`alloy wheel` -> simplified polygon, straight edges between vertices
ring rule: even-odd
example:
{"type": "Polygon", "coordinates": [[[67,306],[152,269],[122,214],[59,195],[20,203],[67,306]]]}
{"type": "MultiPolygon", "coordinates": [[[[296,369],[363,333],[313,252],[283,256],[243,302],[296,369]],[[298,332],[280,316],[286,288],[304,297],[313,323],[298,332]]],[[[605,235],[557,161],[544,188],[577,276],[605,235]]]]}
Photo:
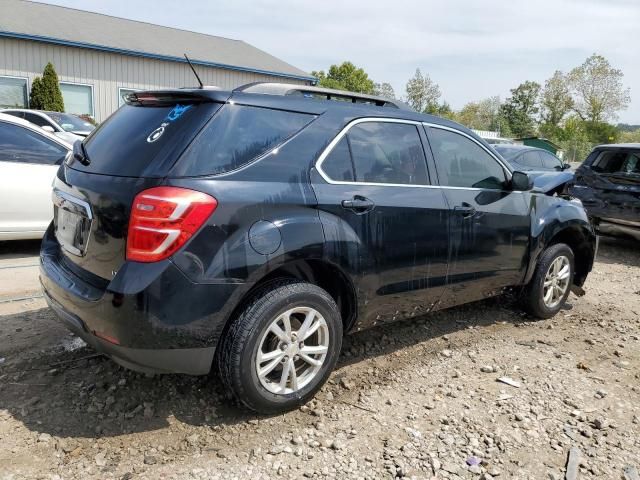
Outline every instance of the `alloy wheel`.
{"type": "Polygon", "coordinates": [[[556,308],[562,300],[569,286],[571,267],[568,257],[563,255],[557,257],[551,264],[545,276],[543,288],[543,300],[545,305],[551,309],[556,308]]]}
{"type": "Polygon", "coordinates": [[[325,318],[314,308],[301,306],[290,309],[279,315],[270,323],[260,341],[255,360],[255,366],[258,377],[262,386],[272,393],[284,395],[293,393],[302,389],[316,378],[323,366],[329,347],[329,330],[325,318]]]}

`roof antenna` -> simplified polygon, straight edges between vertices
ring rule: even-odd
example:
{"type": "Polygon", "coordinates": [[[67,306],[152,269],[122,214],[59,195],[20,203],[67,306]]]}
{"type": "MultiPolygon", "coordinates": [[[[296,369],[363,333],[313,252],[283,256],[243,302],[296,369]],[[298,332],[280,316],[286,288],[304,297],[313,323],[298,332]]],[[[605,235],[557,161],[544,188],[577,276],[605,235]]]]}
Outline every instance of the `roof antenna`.
{"type": "Polygon", "coordinates": [[[194,74],[199,84],[201,89],[204,88],[203,82],[201,80],[193,65],[188,57],[186,53],[184,53],[184,56],[194,74]]]}

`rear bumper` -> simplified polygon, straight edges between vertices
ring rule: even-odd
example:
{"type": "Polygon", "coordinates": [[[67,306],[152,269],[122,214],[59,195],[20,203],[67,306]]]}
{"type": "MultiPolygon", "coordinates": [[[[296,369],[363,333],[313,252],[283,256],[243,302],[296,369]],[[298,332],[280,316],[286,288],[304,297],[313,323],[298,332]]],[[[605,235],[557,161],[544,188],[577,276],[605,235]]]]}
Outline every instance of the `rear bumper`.
{"type": "Polygon", "coordinates": [[[89,332],[84,323],[80,318],[69,312],[57,302],[44,289],[44,296],[48,304],[67,328],[81,338],[98,352],[107,356],[124,367],[136,371],[146,373],[182,373],[196,375],[206,374],[210,371],[216,347],[183,349],[141,349],[124,347],[111,343],[96,336],[89,332]]]}
{"type": "Polygon", "coordinates": [[[46,300],[57,315],[70,329],[98,351],[107,355],[125,367],[144,372],[167,373],[205,374],[210,371],[216,347],[224,326],[246,285],[237,283],[203,284],[193,283],[170,261],[147,264],[126,262],[112,281],[99,285],[89,278],[81,278],[62,252],[59,244],[49,228],[43,239],[40,262],[40,279],[46,300]]]}

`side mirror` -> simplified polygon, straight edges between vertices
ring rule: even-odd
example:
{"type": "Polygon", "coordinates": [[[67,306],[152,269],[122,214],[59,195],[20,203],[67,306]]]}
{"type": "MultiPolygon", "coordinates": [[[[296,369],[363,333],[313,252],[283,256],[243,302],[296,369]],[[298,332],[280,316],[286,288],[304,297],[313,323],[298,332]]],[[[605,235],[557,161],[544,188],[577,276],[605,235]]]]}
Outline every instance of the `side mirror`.
{"type": "Polygon", "coordinates": [[[511,183],[511,187],[513,191],[530,191],[533,187],[533,182],[526,173],[518,171],[514,171],[512,175],[511,183]]]}
{"type": "Polygon", "coordinates": [[[55,132],[54,128],[48,125],[45,125],[41,127],[44,131],[46,131],[50,133],[55,133],[55,132]]]}
{"type": "Polygon", "coordinates": [[[567,170],[571,168],[571,165],[567,163],[563,163],[562,168],[562,170],[567,170]]]}

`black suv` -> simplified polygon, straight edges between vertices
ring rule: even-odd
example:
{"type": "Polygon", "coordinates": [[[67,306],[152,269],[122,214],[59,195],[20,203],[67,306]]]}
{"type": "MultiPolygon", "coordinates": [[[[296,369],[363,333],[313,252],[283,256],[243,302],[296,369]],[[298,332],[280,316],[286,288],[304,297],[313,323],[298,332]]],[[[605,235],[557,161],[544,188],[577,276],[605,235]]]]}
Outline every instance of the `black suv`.
{"type": "Polygon", "coordinates": [[[627,236],[640,240],[640,144],[612,144],[596,146],[580,167],[576,170],[575,178],[570,187],[570,193],[581,200],[598,232],[618,236],[627,236]]]}
{"type": "Polygon", "coordinates": [[[76,334],[120,364],[141,371],[205,374],[217,363],[224,383],[248,407],[267,414],[302,404],[321,387],[337,361],[344,333],[497,295],[507,287],[519,287],[531,314],[545,318],[558,312],[571,290],[579,292],[593,264],[597,240],[580,203],[536,188],[526,174],[513,171],[491,147],[466,128],[444,119],[417,113],[389,100],[316,88],[276,84],[251,84],[232,91],[204,89],[130,93],[124,105],[80,144],[58,172],[53,191],[55,215],[41,246],[41,280],[47,302],[76,334]]]}

